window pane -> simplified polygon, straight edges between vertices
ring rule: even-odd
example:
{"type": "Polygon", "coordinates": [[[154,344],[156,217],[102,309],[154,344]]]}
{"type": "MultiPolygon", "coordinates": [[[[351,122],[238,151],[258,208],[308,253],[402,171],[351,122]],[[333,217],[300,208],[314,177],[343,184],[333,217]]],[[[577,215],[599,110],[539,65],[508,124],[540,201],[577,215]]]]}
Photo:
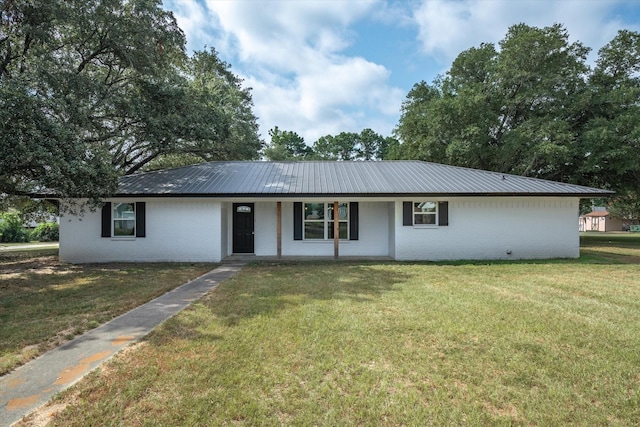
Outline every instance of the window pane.
{"type": "Polygon", "coordinates": [[[135,224],[135,220],[125,220],[116,219],[114,222],[114,236],[134,236],[135,224]]]}
{"type": "MultiPolygon", "coordinates": [[[[339,239],[348,239],[348,222],[341,222],[343,221],[339,222],[339,239]]],[[[333,239],[334,237],[334,232],[333,228],[334,226],[334,222],[329,220],[328,225],[329,229],[328,231],[329,239],[333,239]]]]}
{"type": "Polygon", "coordinates": [[[324,222],[309,221],[305,221],[305,234],[304,239],[324,239],[324,222]]]}
{"type": "Polygon", "coordinates": [[[414,224],[418,225],[423,224],[431,225],[435,225],[435,218],[436,218],[435,214],[414,214],[414,224]]]}
{"type": "Polygon", "coordinates": [[[324,219],[324,203],[305,203],[304,208],[304,218],[307,220],[318,220],[324,219]]]}
{"type": "MultiPolygon", "coordinates": [[[[348,220],[348,203],[339,203],[338,208],[339,221],[340,220],[348,220]]],[[[328,214],[329,220],[334,220],[333,211],[334,206],[331,202],[328,207],[328,214]]]]}
{"type": "Polygon", "coordinates": [[[135,203],[115,203],[113,210],[113,236],[135,236],[135,203]]]}
{"type": "Polygon", "coordinates": [[[427,201],[428,202],[418,202],[414,203],[414,212],[434,213],[435,215],[436,209],[436,203],[427,201]]]}
{"type": "Polygon", "coordinates": [[[116,203],[114,206],[114,214],[113,219],[135,219],[135,212],[134,203],[116,203]]]}

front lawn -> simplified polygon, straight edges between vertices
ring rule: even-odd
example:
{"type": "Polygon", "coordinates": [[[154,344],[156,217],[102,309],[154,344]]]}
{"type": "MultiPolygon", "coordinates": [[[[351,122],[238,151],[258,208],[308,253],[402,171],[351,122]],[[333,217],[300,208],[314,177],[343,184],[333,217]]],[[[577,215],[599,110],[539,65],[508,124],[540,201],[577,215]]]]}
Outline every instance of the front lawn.
{"type": "Polygon", "coordinates": [[[0,253],[0,375],[5,373],[50,349],[74,337],[140,305],[214,268],[213,264],[161,264],[75,265],[60,263],[57,258],[57,249],[32,249],[25,251],[8,251],[0,253]]]}
{"type": "Polygon", "coordinates": [[[59,408],[67,407],[53,418],[56,425],[390,425],[637,425],[640,417],[640,266],[634,262],[634,249],[607,244],[606,254],[593,250],[579,260],[479,263],[355,263],[253,264],[152,333],[147,340],[133,346],[53,401],[59,408]]]}

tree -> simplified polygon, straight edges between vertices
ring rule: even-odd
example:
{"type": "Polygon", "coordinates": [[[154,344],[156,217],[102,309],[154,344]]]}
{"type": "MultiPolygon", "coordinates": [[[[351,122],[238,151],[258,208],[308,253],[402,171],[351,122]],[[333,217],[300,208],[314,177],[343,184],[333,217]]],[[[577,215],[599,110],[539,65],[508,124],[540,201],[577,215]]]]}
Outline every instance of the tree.
{"type": "Polygon", "coordinates": [[[144,117],[145,128],[135,138],[119,139],[111,147],[114,166],[128,175],[141,169],[151,170],[167,166],[173,167],[215,160],[237,160],[256,159],[262,144],[258,136],[257,120],[252,111],[253,104],[249,89],[242,89],[242,81],[230,71],[230,66],[218,58],[215,49],[208,51],[198,51],[185,60],[186,64],[181,75],[170,75],[176,82],[171,84],[163,83],[146,84],[137,92],[145,95],[137,99],[136,115],[144,117]]]}
{"type": "Polygon", "coordinates": [[[579,148],[575,153],[580,165],[578,172],[586,183],[615,190],[617,194],[610,202],[609,207],[610,211],[625,219],[640,219],[639,199],[640,192],[640,33],[622,29],[615,38],[600,50],[596,66],[589,79],[589,94],[579,148]]]}
{"type": "Polygon", "coordinates": [[[157,158],[169,155],[193,155],[204,160],[256,158],[260,146],[250,93],[231,72],[228,65],[218,59],[215,51],[198,52],[189,59],[185,53],[185,39],[172,14],[162,9],[160,0],[11,0],[0,4],[0,124],[0,192],[15,194],[49,189],[64,197],[88,197],[97,200],[114,192],[118,176],[138,171],[157,158]]]}
{"type": "Polygon", "coordinates": [[[272,161],[301,160],[308,160],[313,153],[311,147],[307,146],[303,138],[293,131],[286,131],[280,130],[277,126],[268,131],[271,141],[269,145],[263,150],[264,157],[272,161]]]}
{"type": "Polygon", "coordinates": [[[586,118],[581,140],[581,149],[576,153],[584,158],[579,172],[595,185],[605,186],[621,191],[640,192],[640,33],[621,30],[614,39],[600,50],[595,69],[589,80],[589,96],[588,105],[585,111],[586,118]]]}
{"type": "Polygon", "coordinates": [[[435,80],[431,86],[422,81],[413,87],[402,107],[401,117],[394,134],[401,140],[400,157],[420,159],[542,178],[561,179],[571,158],[575,136],[579,102],[585,91],[584,78],[588,70],[585,61],[589,49],[578,43],[569,43],[567,31],[559,24],[541,29],[521,24],[510,27],[498,50],[490,43],[464,51],[459,55],[446,75],[435,80]]]}
{"type": "Polygon", "coordinates": [[[328,135],[321,137],[314,143],[313,148],[315,157],[325,160],[380,160],[385,159],[390,146],[395,146],[396,140],[390,137],[385,138],[368,128],[362,130],[360,134],[352,132],[342,132],[336,136],[328,135]]]}

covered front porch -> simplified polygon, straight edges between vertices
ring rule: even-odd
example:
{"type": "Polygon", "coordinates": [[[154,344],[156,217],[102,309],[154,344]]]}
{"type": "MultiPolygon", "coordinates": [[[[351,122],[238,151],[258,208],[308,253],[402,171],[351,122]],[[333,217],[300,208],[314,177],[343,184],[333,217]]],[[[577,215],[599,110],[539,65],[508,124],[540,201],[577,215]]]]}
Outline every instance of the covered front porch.
{"type": "Polygon", "coordinates": [[[225,264],[260,262],[271,263],[269,262],[286,263],[311,262],[368,262],[378,262],[393,261],[394,259],[389,256],[338,256],[340,257],[331,256],[260,256],[253,254],[233,254],[224,258],[221,262],[225,264]]]}
{"type": "Polygon", "coordinates": [[[363,259],[391,259],[393,250],[392,228],[395,217],[395,209],[394,202],[389,200],[354,200],[341,198],[337,200],[314,198],[299,200],[263,199],[233,200],[222,204],[222,229],[227,231],[223,236],[222,258],[230,257],[249,257],[253,260],[284,259],[300,260],[305,258],[322,259],[328,258],[363,259]]]}

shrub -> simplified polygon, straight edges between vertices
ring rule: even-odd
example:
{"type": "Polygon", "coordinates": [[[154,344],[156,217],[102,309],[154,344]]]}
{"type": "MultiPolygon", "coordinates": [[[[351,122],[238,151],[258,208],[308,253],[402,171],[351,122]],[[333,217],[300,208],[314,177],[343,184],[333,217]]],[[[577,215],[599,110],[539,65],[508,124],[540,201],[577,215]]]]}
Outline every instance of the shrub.
{"type": "Polygon", "coordinates": [[[31,233],[31,239],[37,241],[43,242],[58,241],[59,239],[59,225],[56,223],[39,223],[36,227],[31,233]]]}
{"type": "Polygon", "coordinates": [[[27,231],[23,225],[22,220],[18,214],[14,212],[8,212],[0,214],[0,242],[29,242],[29,237],[27,231]]]}

